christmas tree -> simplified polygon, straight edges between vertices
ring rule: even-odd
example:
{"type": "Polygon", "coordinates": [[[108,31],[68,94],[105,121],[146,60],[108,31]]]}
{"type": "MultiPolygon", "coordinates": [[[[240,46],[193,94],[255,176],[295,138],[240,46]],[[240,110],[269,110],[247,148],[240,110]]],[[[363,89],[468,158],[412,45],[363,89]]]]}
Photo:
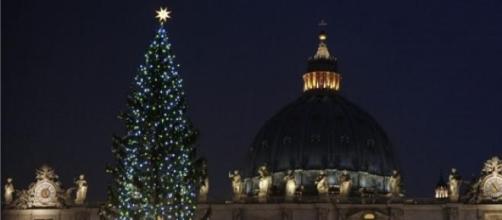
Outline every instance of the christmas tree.
{"type": "Polygon", "coordinates": [[[122,137],[114,137],[112,152],[116,160],[116,164],[106,170],[113,176],[113,181],[109,188],[108,199],[101,212],[103,217],[117,219],[191,219],[194,215],[196,203],[196,191],[194,171],[192,162],[194,153],[193,146],[196,137],[196,133],[186,114],[187,107],[185,101],[181,77],[178,71],[178,66],[175,62],[165,23],[168,18],[170,12],[162,8],[156,13],[161,25],[145,56],[145,64],[141,65],[134,79],[132,91],[128,98],[128,110],[119,117],[125,122],[127,133],[122,137]]]}

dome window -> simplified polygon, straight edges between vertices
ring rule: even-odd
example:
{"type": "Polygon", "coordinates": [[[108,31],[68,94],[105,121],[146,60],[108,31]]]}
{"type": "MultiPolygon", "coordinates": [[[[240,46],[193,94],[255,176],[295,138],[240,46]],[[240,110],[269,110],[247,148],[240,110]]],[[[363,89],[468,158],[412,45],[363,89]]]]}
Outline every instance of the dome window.
{"type": "Polygon", "coordinates": [[[367,142],[367,146],[372,147],[376,146],[375,145],[375,140],[373,139],[368,139],[367,142]]]}
{"type": "Polygon", "coordinates": [[[312,135],[311,136],[311,141],[312,143],[316,143],[320,142],[321,137],[320,136],[319,134],[314,134],[312,135]]]}
{"type": "Polygon", "coordinates": [[[341,136],[340,137],[340,143],[342,143],[343,145],[343,143],[347,144],[350,143],[350,138],[348,136],[344,135],[343,135],[341,136]]]}
{"type": "Polygon", "coordinates": [[[447,190],[446,186],[437,186],[435,190],[435,199],[444,199],[448,198],[448,188],[447,190]]]}
{"type": "Polygon", "coordinates": [[[268,146],[268,141],[267,140],[263,140],[261,143],[261,145],[263,148],[267,148],[268,146]]]}
{"type": "Polygon", "coordinates": [[[283,138],[283,144],[286,145],[291,144],[292,139],[290,138],[292,137],[286,136],[283,138]]]}

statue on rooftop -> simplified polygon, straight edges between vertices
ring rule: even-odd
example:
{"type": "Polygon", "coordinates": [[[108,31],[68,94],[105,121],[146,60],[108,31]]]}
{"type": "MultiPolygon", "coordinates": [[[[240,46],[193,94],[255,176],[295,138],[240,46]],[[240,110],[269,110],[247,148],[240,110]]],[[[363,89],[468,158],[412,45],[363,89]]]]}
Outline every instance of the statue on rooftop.
{"type": "Polygon", "coordinates": [[[448,178],[448,189],[449,193],[448,194],[450,202],[458,202],[459,200],[459,191],[461,182],[461,178],[456,169],[454,168],[452,168],[448,178]]]}
{"type": "Polygon", "coordinates": [[[296,180],[294,172],[292,170],[288,170],[286,174],[283,179],[285,183],[285,200],[287,201],[291,201],[294,199],[297,188],[296,180]]]}
{"type": "Polygon", "coordinates": [[[394,170],[393,169],[392,174],[389,179],[388,185],[389,191],[388,196],[391,197],[399,197],[403,196],[402,192],[401,191],[401,177],[400,173],[396,170],[394,170]]]}
{"type": "Polygon", "coordinates": [[[74,203],[77,205],[83,205],[86,198],[87,190],[88,187],[86,179],[85,181],[85,177],[82,173],[76,181],[75,180],[76,189],[77,187],[76,196],[74,203]]]}
{"type": "Polygon", "coordinates": [[[207,162],[205,159],[201,159],[200,163],[199,178],[199,188],[198,201],[201,202],[206,202],[207,200],[207,196],[209,189],[209,178],[207,172],[207,162]]]}
{"type": "Polygon", "coordinates": [[[344,170],[342,173],[342,175],[340,177],[340,186],[339,193],[340,197],[348,197],[350,194],[351,189],[352,185],[352,181],[348,171],[344,170]]]}
{"type": "Polygon", "coordinates": [[[6,183],[4,187],[4,201],[6,205],[10,205],[12,203],[13,199],[13,195],[15,191],[13,183],[13,179],[11,178],[7,178],[6,183]]]}
{"type": "Polygon", "coordinates": [[[270,190],[272,186],[272,178],[266,166],[267,165],[263,165],[258,168],[259,179],[258,188],[258,201],[261,202],[266,202],[268,197],[270,193],[270,190]]]}
{"type": "Polygon", "coordinates": [[[232,172],[229,172],[229,177],[231,181],[232,185],[233,193],[233,199],[234,201],[238,201],[241,199],[243,192],[243,182],[240,174],[238,170],[234,170],[232,174],[232,172]]]}
{"type": "Polygon", "coordinates": [[[325,171],[320,171],[319,176],[317,177],[315,182],[318,193],[320,196],[324,196],[328,195],[329,190],[329,186],[327,178],[325,171]]]}

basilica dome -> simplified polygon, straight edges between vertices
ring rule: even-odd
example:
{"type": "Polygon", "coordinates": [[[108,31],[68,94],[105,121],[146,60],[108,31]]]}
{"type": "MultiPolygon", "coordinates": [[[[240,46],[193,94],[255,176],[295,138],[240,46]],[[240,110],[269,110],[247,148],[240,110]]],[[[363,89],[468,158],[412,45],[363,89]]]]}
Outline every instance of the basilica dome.
{"type": "Polygon", "coordinates": [[[261,165],[266,164],[271,172],[285,171],[291,169],[311,170],[334,169],[356,171],[363,171],[374,174],[383,175],[389,175],[395,167],[395,161],[393,155],[391,143],[384,131],[380,126],[368,113],[338,94],[328,89],[305,91],[299,98],[285,107],[264,124],[258,133],[253,143],[251,152],[252,170],[256,170],[261,165]]]}
{"type": "Polygon", "coordinates": [[[356,188],[371,188],[381,192],[387,192],[386,185],[389,178],[396,166],[392,145],[384,130],[370,114],[340,95],[339,91],[342,78],[337,66],[337,58],[331,55],[326,44],[327,35],[322,31],[319,37],[319,46],[315,55],[308,60],[307,70],[303,75],[304,86],[302,95],[294,101],[283,108],[266,122],[259,131],[252,143],[249,154],[249,160],[248,173],[251,178],[257,178],[256,170],[265,165],[270,173],[278,180],[276,184],[280,189],[282,175],[288,171],[294,171],[300,183],[305,186],[313,185],[314,179],[322,172],[328,174],[330,186],[337,186],[339,178],[342,172],[349,172],[356,188]]]}

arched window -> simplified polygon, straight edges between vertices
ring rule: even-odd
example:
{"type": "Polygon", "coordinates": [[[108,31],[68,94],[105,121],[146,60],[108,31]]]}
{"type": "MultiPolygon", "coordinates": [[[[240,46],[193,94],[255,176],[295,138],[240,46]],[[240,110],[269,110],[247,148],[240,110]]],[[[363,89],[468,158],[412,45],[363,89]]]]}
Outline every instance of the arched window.
{"type": "Polygon", "coordinates": [[[367,146],[372,147],[376,146],[375,145],[375,140],[371,138],[367,140],[367,146]]]}
{"type": "Polygon", "coordinates": [[[291,142],[292,138],[288,136],[285,136],[283,139],[283,144],[286,145],[291,144],[291,142]]]}
{"type": "Polygon", "coordinates": [[[263,148],[267,148],[268,147],[268,143],[267,140],[263,140],[261,143],[261,147],[263,148]]]}
{"type": "Polygon", "coordinates": [[[350,137],[346,135],[342,135],[341,137],[340,135],[340,143],[345,144],[349,144],[350,142],[350,137]]]}
{"type": "Polygon", "coordinates": [[[362,219],[365,220],[374,220],[376,219],[376,215],[372,212],[366,212],[368,213],[364,213],[362,216],[362,219]]]}
{"type": "Polygon", "coordinates": [[[321,137],[320,134],[315,134],[311,135],[311,142],[313,143],[317,143],[321,141],[321,137]]]}

